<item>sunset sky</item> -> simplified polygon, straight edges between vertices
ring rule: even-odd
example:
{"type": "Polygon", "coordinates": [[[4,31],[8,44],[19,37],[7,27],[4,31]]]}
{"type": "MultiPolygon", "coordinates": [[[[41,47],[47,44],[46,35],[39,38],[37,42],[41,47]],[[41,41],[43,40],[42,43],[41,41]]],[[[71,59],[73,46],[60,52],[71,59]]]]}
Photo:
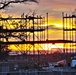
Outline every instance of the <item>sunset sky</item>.
{"type": "Polygon", "coordinates": [[[37,16],[38,15],[46,16],[47,11],[49,14],[49,25],[51,25],[50,31],[49,35],[51,35],[50,38],[51,39],[63,39],[62,36],[62,12],[68,13],[72,13],[76,8],[76,0],[38,0],[39,3],[37,3],[39,4],[35,3],[28,2],[24,4],[17,3],[19,4],[11,4],[10,7],[6,8],[4,9],[6,10],[1,10],[1,13],[14,16],[19,16],[23,13],[27,14],[27,13],[31,14],[31,12],[35,11],[37,16]]]}
{"type": "MultiPolygon", "coordinates": [[[[62,33],[60,34],[58,29],[58,34],[57,34],[57,32],[55,32],[55,29],[56,29],[56,31],[57,31],[57,29],[56,28],[61,28],[62,27],[62,12],[65,12],[65,13],[72,13],[74,10],[76,5],[76,0],[66,0],[65,2],[64,0],[38,0],[39,3],[37,4],[35,3],[28,2],[24,4],[20,4],[19,2],[18,4],[11,4],[10,7],[7,8],[6,7],[4,11],[3,10],[1,10],[3,14],[3,12],[9,15],[12,15],[12,16],[20,16],[23,13],[27,14],[28,13],[31,14],[31,12],[35,11],[36,12],[36,15],[42,15],[42,16],[45,16],[47,12],[49,13],[49,24],[52,25],[51,29],[53,29],[53,32],[52,33],[54,33],[54,34],[50,34],[53,35],[52,37],[53,38],[53,36],[56,38],[56,36],[54,36],[55,33],[57,34],[57,36],[59,36],[59,37],[57,37],[57,39],[60,38],[62,39],[62,36],[61,35],[62,35],[62,33]],[[53,26],[53,25],[55,25],[53,26]],[[56,27],[54,28],[54,27],[56,27]],[[59,34],[59,35],[58,35],[59,34]]],[[[60,31],[61,32],[61,31],[60,31]]]]}

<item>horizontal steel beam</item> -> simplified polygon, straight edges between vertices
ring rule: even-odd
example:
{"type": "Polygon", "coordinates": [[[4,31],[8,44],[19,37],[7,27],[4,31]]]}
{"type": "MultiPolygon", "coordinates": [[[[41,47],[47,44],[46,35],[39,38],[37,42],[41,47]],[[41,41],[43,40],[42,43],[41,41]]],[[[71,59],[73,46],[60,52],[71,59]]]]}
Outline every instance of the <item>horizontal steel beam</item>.
{"type": "Polygon", "coordinates": [[[13,17],[9,18],[11,17],[5,18],[0,18],[0,21],[5,20],[25,20],[30,19],[28,20],[38,19],[42,19],[42,17],[35,17],[29,16],[25,18],[11,18],[13,17]]]}
{"type": "Polygon", "coordinates": [[[49,43],[47,44],[52,43],[52,44],[59,43],[73,43],[73,41],[67,40],[47,40],[45,41],[21,41],[15,42],[17,41],[9,42],[2,42],[1,40],[0,44],[46,44],[49,43]]]}
{"type": "Polygon", "coordinates": [[[4,33],[11,32],[35,32],[44,31],[46,29],[10,29],[12,30],[8,29],[0,29],[0,33],[4,33]]]}

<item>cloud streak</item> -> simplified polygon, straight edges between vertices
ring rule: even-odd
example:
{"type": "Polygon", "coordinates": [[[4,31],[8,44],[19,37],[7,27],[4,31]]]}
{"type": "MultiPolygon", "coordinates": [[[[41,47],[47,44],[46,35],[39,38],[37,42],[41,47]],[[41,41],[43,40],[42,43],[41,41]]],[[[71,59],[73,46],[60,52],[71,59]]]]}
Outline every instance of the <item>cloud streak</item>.
{"type": "Polygon", "coordinates": [[[48,26],[48,29],[53,30],[61,30],[63,29],[55,26],[55,25],[52,25],[48,26]]]}

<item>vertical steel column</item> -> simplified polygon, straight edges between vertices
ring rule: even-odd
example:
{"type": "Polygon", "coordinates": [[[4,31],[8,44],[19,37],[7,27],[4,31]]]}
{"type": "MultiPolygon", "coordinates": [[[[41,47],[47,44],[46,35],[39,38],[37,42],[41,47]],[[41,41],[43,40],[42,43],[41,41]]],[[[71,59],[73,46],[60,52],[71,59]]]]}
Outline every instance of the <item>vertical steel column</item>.
{"type": "Polygon", "coordinates": [[[33,24],[33,55],[35,55],[35,51],[34,42],[35,41],[34,34],[34,12],[33,15],[33,20],[32,18],[33,24]]]}
{"type": "MultiPolygon", "coordinates": [[[[73,36],[73,18],[71,14],[72,22],[72,31],[71,29],[72,33],[72,41],[74,41],[73,38],[74,34],[73,36]]],[[[74,51],[73,46],[74,43],[72,43],[72,51],[74,51]]]]}
{"type": "MultiPolygon", "coordinates": [[[[71,26],[71,18],[70,18],[69,19],[69,29],[73,28],[71,26]]],[[[71,40],[71,31],[69,31],[69,40],[71,40]]],[[[70,50],[69,48],[70,54],[72,50],[71,47],[71,42],[70,44],[70,50]]],[[[70,16],[69,14],[69,18],[70,16]]]]}
{"type": "Polygon", "coordinates": [[[47,21],[47,41],[49,36],[48,35],[48,13],[46,13],[47,21]]]}
{"type": "MultiPolygon", "coordinates": [[[[75,30],[76,28],[76,16],[75,18],[75,30]]],[[[75,42],[76,40],[76,29],[75,31],[75,42]]],[[[76,46],[75,48],[75,55],[76,53],[76,46]]],[[[75,43],[75,45],[76,45],[76,44],[75,43]]]]}
{"type": "MultiPolygon", "coordinates": [[[[63,22],[63,40],[65,40],[65,25],[64,21],[65,23],[64,12],[62,12],[62,14],[63,20],[62,18],[63,22]]],[[[63,49],[64,54],[65,52],[65,44],[64,42],[63,49]]]]}

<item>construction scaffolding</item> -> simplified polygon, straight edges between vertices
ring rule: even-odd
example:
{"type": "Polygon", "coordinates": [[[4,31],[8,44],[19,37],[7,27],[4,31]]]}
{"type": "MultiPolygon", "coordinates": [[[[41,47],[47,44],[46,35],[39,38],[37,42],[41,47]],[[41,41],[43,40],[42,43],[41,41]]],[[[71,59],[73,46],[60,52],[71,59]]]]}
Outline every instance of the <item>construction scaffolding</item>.
{"type": "Polygon", "coordinates": [[[13,60],[17,62],[18,61],[20,62],[25,61],[24,63],[26,62],[29,68],[29,64],[30,64],[31,68],[33,66],[37,66],[37,68],[42,67],[49,64],[49,62],[57,62],[57,61],[66,59],[69,62],[71,58],[71,53],[76,53],[76,26],[75,24],[76,20],[76,16],[74,15],[68,15],[63,13],[63,34],[62,32],[63,36],[63,39],[61,40],[51,40],[51,38],[49,34],[49,30],[51,30],[51,25],[48,25],[48,14],[47,12],[45,17],[37,15],[37,16],[33,14],[31,15],[33,16],[26,15],[23,13],[20,18],[16,18],[10,17],[10,16],[6,18],[0,17],[0,61],[1,59],[1,54],[3,58],[3,56],[4,54],[4,58],[6,58],[7,54],[5,55],[4,53],[2,54],[2,52],[8,51],[6,52],[8,53],[10,51],[10,47],[11,45],[14,45],[14,48],[13,46],[12,47],[9,58],[5,59],[7,60],[13,60]],[[56,46],[60,52],[58,53],[53,53],[51,52],[53,51],[48,49],[52,47],[52,45],[56,46]],[[64,48],[62,49],[59,48],[55,45],[57,44],[64,44],[64,48]],[[16,52],[14,49],[15,46],[18,49],[16,52]],[[47,51],[45,45],[45,43],[47,46],[47,51]],[[14,53],[16,54],[16,56],[11,54],[15,54],[14,53]],[[50,44],[50,46],[47,45],[50,44]],[[33,65],[31,66],[31,63],[33,65]]]}
{"type": "MultiPolygon", "coordinates": [[[[48,53],[47,49],[46,51],[45,49],[45,45],[43,44],[49,44],[62,43],[71,42],[67,40],[51,40],[51,37],[49,35],[49,28],[51,25],[49,27],[48,22],[48,14],[47,12],[45,17],[37,15],[37,17],[33,12],[32,16],[28,15],[26,15],[23,13],[20,18],[16,18],[9,16],[7,18],[3,18],[1,15],[0,20],[0,45],[1,49],[0,47],[1,51],[9,50],[7,49],[11,46],[9,45],[14,45],[18,50],[17,54],[19,52],[28,54],[32,53],[33,54],[39,54],[41,50],[43,55],[43,53],[46,54],[48,53]],[[43,48],[41,45],[42,43],[44,46],[43,48]]],[[[48,50],[50,51],[52,50],[48,50]]],[[[52,52],[49,52],[50,53],[52,52]]]]}
{"type": "Polygon", "coordinates": [[[70,15],[63,13],[62,12],[63,18],[63,40],[70,40],[70,42],[69,43],[65,43],[64,46],[64,53],[76,53],[76,15],[75,10],[73,14],[73,11],[70,15]]]}
{"type": "MultiPolygon", "coordinates": [[[[49,50],[45,50],[45,44],[49,44],[50,44],[50,48],[52,43],[52,45],[55,45],[55,43],[60,43],[64,44],[64,48],[61,52],[67,53],[65,52],[71,52],[69,53],[74,52],[74,53],[76,52],[75,49],[76,33],[75,29],[76,27],[76,16],[74,15],[67,15],[66,13],[66,16],[63,12],[63,39],[61,40],[51,40],[51,36],[50,38],[49,34],[50,26],[52,25],[48,25],[48,14],[47,12],[45,17],[39,15],[35,15],[34,13],[30,16],[31,15],[26,15],[23,13],[20,18],[16,18],[9,16],[7,18],[3,18],[1,15],[0,20],[0,49],[1,49],[0,51],[8,51],[10,46],[13,45],[19,50],[15,51],[15,53],[19,53],[17,52],[24,54],[22,53],[29,54],[43,54],[52,53],[51,50],[48,49],[48,45],[47,45],[47,49],[49,50]]],[[[12,48],[12,49],[14,53],[14,48],[12,48]]]]}
{"type": "MultiPolygon", "coordinates": [[[[10,16],[6,18],[0,17],[0,44],[1,48],[0,48],[2,51],[6,49],[6,50],[9,50],[7,49],[10,45],[13,45],[14,43],[15,47],[19,50],[18,51],[20,50],[20,52],[29,53],[33,52],[35,55],[35,48],[36,50],[35,43],[38,47],[37,50],[38,50],[43,47],[40,46],[40,44],[48,43],[53,42],[55,42],[48,39],[49,36],[48,35],[48,13],[46,13],[46,16],[47,18],[40,16],[37,15],[36,17],[33,13],[32,16],[26,15],[23,13],[20,18],[16,18],[10,17],[10,16]],[[7,48],[4,47],[3,48],[4,45],[8,46],[7,48]],[[46,22],[46,27],[45,25],[46,22]]],[[[39,51],[36,51],[36,52],[37,53],[39,51]]]]}

